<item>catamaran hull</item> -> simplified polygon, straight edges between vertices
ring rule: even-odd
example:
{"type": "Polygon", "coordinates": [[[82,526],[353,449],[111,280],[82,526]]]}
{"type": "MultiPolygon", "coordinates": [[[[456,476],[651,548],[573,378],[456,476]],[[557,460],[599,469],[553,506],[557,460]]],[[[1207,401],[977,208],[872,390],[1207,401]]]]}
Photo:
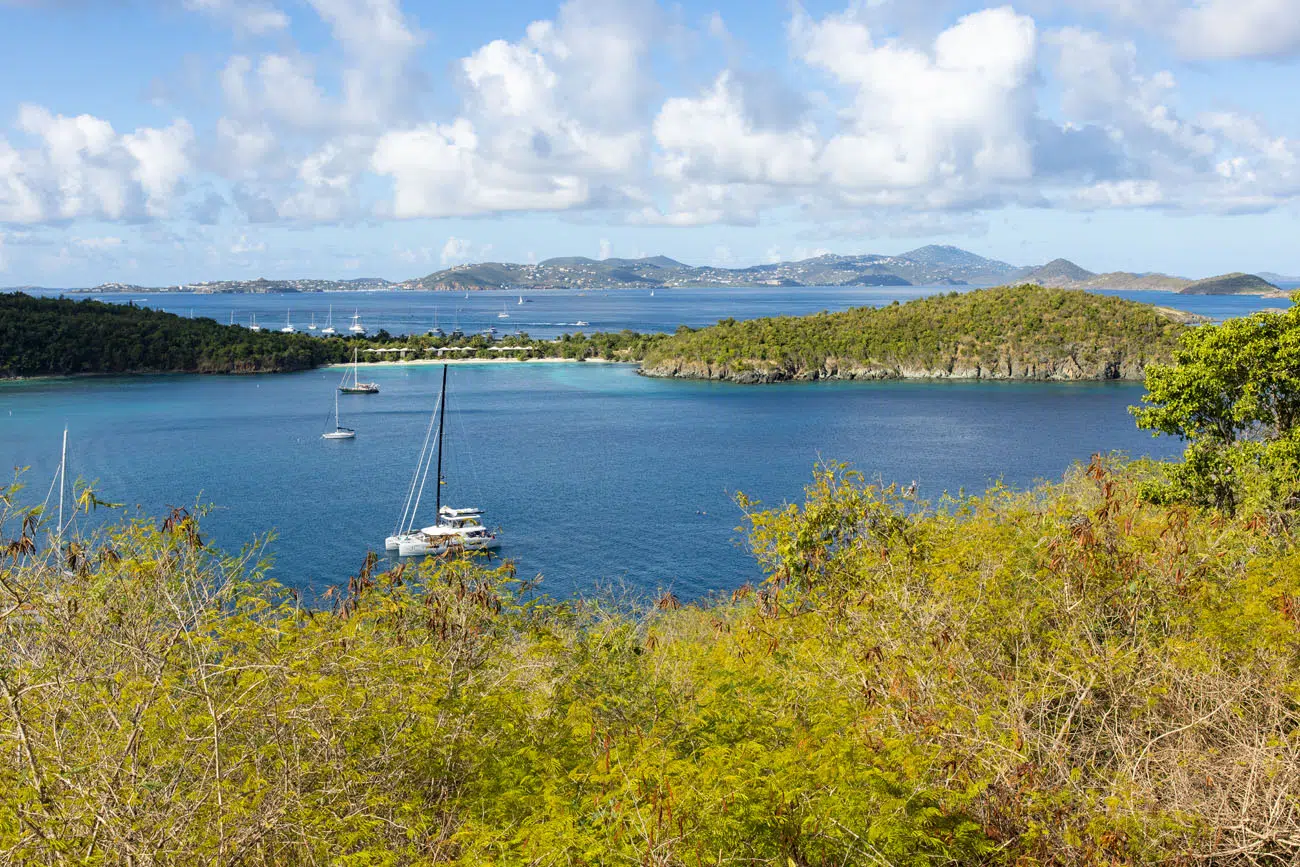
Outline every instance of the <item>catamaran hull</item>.
{"type": "Polygon", "coordinates": [[[499,543],[495,538],[466,540],[428,540],[417,538],[406,538],[400,540],[398,546],[399,556],[406,557],[438,555],[467,551],[477,551],[492,550],[498,547],[499,543]]]}

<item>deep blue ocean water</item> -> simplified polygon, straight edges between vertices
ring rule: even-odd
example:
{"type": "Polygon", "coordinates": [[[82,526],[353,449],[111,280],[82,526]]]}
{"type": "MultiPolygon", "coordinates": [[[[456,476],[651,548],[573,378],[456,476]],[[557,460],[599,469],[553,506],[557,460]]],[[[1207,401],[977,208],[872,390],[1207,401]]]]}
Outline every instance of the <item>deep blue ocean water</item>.
{"type": "MultiPolygon", "coordinates": [[[[457,365],[451,369],[445,496],[450,505],[483,507],[490,525],[503,528],[502,554],[517,561],[522,575],[545,574],[544,590],[558,597],[616,582],[647,592],[667,587],[692,598],[760,577],[736,530],[743,518],[730,497],[739,490],[772,505],[798,500],[818,459],[849,461],[872,478],[918,484],[923,497],[937,498],[943,491],[981,490],[997,479],[1018,487],[1054,478],[1098,450],[1167,457],[1180,451],[1178,442],[1136,431],[1126,408],[1140,400],[1142,388],[1126,384],[830,383],[755,387],[646,379],[622,364],[457,365]]],[[[246,377],[161,376],[0,383],[0,467],[26,466],[30,497],[43,499],[57,465],[61,431],[70,430],[70,474],[96,480],[103,495],[160,516],[168,505],[213,504],[206,534],[229,551],[273,529],[274,576],[286,584],[317,590],[351,575],[394,527],[436,396],[441,367],[368,368],[382,394],[342,398],[343,423],[359,431],[355,441],[325,442],[319,434],[332,424],[333,394],[340,370],[246,377]]]]}
{"type": "MultiPolygon", "coordinates": [[[[940,292],[967,291],[975,287],[833,287],[726,289],[710,288],[657,289],[653,297],[648,290],[620,290],[581,292],[553,290],[529,293],[481,291],[464,294],[449,292],[352,292],[222,295],[183,293],[79,295],[117,303],[134,303],[186,316],[209,317],[223,323],[249,324],[254,315],[263,328],[280,329],[288,322],[302,331],[314,320],[319,329],[331,314],[337,331],[344,334],[355,312],[371,334],[383,329],[393,334],[424,333],[436,325],[449,333],[455,326],[471,333],[494,327],[502,337],[518,330],[538,338],[552,338],[564,333],[624,330],[669,332],[681,325],[702,327],[727,317],[742,319],[779,315],[800,315],[906,301],[940,292]]],[[[1247,314],[1256,310],[1288,306],[1289,301],[1251,296],[1188,296],[1156,291],[1131,292],[1100,292],[1185,310],[1219,319],[1247,314]]]]}

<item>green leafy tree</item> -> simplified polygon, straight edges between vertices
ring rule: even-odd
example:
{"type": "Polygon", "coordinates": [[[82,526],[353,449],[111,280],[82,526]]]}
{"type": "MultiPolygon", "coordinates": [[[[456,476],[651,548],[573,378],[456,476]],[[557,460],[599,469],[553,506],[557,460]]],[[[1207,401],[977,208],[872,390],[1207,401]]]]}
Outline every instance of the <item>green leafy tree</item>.
{"type": "Polygon", "coordinates": [[[1157,364],[1147,367],[1144,406],[1132,408],[1140,427],[1156,433],[1183,437],[1188,443],[1183,464],[1173,469],[1164,496],[1206,504],[1232,513],[1247,499],[1293,497],[1296,462],[1300,443],[1300,304],[1282,312],[1264,312],[1194,329],[1184,334],[1171,364],[1157,364]],[[1254,467],[1264,472],[1247,472],[1254,467]]]}

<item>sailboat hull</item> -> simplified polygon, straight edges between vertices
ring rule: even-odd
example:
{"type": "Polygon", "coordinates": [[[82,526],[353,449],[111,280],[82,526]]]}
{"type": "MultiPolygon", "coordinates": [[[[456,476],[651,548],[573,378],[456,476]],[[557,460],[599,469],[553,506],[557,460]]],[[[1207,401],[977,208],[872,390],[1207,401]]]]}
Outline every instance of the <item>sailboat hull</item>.
{"type": "Polygon", "coordinates": [[[399,538],[398,547],[399,556],[405,557],[424,556],[435,556],[453,553],[493,550],[500,546],[495,537],[477,538],[433,538],[425,537],[420,534],[413,534],[409,536],[399,538]]]}

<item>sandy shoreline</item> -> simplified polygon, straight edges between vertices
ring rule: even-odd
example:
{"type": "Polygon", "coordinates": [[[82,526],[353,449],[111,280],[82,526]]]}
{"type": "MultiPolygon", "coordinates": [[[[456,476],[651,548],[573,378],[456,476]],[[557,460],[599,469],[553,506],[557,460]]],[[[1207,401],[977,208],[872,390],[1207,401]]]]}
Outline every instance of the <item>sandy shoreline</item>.
{"type": "MultiPolygon", "coordinates": [[[[630,362],[590,358],[583,360],[560,358],[540,358],[526,359],[504,358],[451,358],[445,359],[420,358],[403,361],[385,361],[359,362],[359,367],[395,367],[418,366],[459,365],[537,364],[620,364],[635,365],[639,362],[630,362]]],[[[335,368],[350,368],[354,365],[350,362],[325,365],[324,369],[335,368]]]]}

